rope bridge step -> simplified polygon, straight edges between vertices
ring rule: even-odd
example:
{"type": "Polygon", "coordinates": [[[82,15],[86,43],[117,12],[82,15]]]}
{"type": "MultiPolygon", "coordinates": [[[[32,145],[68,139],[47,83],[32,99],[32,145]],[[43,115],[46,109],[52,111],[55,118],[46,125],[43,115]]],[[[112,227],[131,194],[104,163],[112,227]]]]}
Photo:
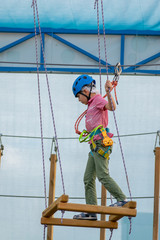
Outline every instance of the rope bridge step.
{"type": "MultiPolygon", "coordinates": [[[[137,205],[138,204],[134,201],[131,201],[122,206],[122,208],[126,208],[135,209],[137,205]]],[[[115,222],[122,218],[124,216],[122,215],[111,215],[110,217],[109,215],[109,220],[115,222]]]]}
{"type": "Polygon", "coordinates": [[[117,220],[125,216],[130,217],[135,217],[137,213],[136,206],[136,202],[132,201],[131,201],[127,203],[122,207],[115,207],[99,206],[95,205],[83,204],[68,203],[68,199],[69,199],[68,195],[62,195],[47,208],[43,211],[41,220],[41,224],[50,225],[71,226],[80,227],[107,228],[114,229],[118,228],[118,225],[117,220]],[[110,215],[109,217],[109,221],[95,221],[83,220],[69,219],[65,219],[53,218],[52,216],[57,210],[65,211],[80,212],[84,212],[100,214],[105,214],[110,215]]]}
{"type": "Polygon", "coordinates": [[[76,212],[86,212],[91,213],[104,214],[115,215],[126,216],[135,217],[136,215],[136,209],[125,208],[117,207],[98,206],[96,205],[82,204],[64,203],[59,202],[57,206],[57,210],[71,211],[76,212]]]}
{"type": "Polygon", "coordinates": [[[61,196],[55,201],[51,204],[50,205],[50,206],[43,211],[42,216],[45,217],[50,217],[58,210],[58,206],[60,202],[63,203],[64,203],[68,202],[69,196],[67,195],[62,194],[64,195],[61,196]]]}
{"type": "Polygon", "coordinates": [[[124,205],[126,207],[115,207],[99,206],[95,205],[83,204],[67,203],[69,197],[67,196],[69,195],[63,195],[60,197],[54,202],[46,209],[43,211],[42,216],[45,217],[51,217],[56,211],[61,210],[65,211],[82,212],[94,213],[101,214],[117,215],[121,217],[124,216],[136,217],[137,212],[135,208],[137,203],[132,201],[124,205]]]}
{"type": "Polygon", "coordinates": [[[52,218],[48,218],[42,217],[41,220],[41,224],[50,225],[66,226],[79,227],[97,228],[105,228],[116,229],[118,228],[118,224],[117,222],[105,221],[98,221],[82,220],[70,219],[52,218]]]}

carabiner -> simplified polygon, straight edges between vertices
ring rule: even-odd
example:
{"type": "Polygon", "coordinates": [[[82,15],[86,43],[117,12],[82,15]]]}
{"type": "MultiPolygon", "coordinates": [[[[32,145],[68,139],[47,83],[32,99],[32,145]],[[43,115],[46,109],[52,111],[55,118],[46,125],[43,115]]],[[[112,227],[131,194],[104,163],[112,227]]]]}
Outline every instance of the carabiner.
{"type": "Polygon", "coordinates": [[[117,63],[115,67],[115,71],[114,69],[115,72],[115,76],[119,76],[122,72],[122,69],[120,63],[117,63]]]}

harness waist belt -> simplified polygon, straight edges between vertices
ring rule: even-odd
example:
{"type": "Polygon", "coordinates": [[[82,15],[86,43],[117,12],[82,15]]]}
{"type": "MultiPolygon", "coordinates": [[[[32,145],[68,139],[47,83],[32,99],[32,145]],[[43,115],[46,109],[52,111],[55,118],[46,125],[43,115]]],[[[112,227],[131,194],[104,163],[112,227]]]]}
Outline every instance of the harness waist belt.
{"type": "MultiPolygon", "coordinates": [[[[94,132],[90,134],[90,138],[91,137],[94,135],[102,134],[101,133],[100,128],[99,130],[98,128],[94,134],[94,132]]],[[[109,133],[109,131],[110,133],[109,128],[105,128],[106,132],[109,133]]]]}

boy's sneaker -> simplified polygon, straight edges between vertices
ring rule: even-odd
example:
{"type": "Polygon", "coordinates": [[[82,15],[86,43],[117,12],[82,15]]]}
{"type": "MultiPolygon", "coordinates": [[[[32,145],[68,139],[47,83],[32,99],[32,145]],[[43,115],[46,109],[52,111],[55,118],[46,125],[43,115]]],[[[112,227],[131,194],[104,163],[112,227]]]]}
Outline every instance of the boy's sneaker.
{"type": "Polygon", "coordinates": [[[94,213],[80,213],[82,214],[75,215],[74,214],[73,219],[82,220],[97,220],[97,215],[94,213]]]}
{"type": "Polygon", "coordinates": [[[127,203],[129,201],[123,200],[125,201],[119,201],[113,204],[109,205],[111,207],[121,207],[127,203]]]}

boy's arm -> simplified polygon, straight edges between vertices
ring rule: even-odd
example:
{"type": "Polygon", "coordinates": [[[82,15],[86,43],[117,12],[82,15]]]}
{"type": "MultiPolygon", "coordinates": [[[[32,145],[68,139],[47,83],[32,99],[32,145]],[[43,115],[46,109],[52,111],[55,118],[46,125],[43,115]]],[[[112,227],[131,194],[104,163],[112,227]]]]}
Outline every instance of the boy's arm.
{"type": "Polygon", "coordinates": [[[110,92],[110,97],[109,95],[109,91],[112,87],[112,85],[110,81],[108,79],[105,84],[105,89],[107,94],[108,102],[105,106],[106,109],[112,111],[116,109],[116,104],[110,92]],[[112,110],[112,105],[113,103],[113,108],[112,110]],[[111,102],[112,100],[112,103],[111,102]]]}

